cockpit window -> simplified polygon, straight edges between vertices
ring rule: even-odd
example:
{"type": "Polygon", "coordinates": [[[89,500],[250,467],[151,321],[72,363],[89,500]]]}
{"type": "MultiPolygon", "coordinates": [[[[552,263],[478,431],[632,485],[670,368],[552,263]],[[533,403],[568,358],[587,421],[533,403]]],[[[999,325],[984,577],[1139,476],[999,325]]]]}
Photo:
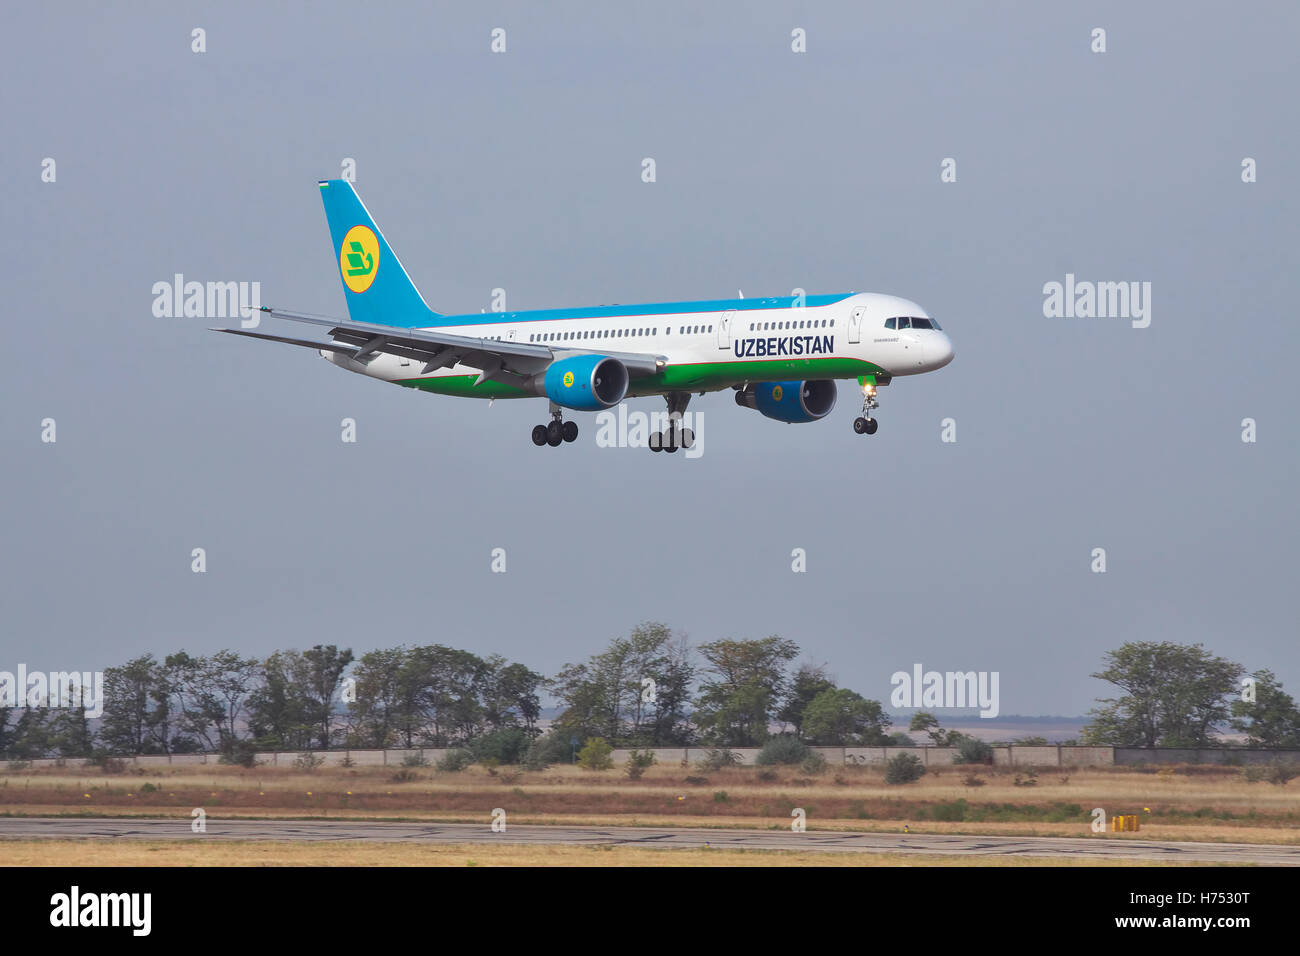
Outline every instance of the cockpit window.
{"type": "Polygon", "coordinates": [[[896,328],[896,318],[892,318],[887,319],[884,326],[886,329],[893,330],[896,328]]]}
{"type": "Polygon", "coordinates": [[[907,317],[902,317],[898,319],[898,329],[910,329],[910,319],[907,317]]]}
{"type": "Polygon", "coordinates": [[[931,317],[929,320],[931,324],[934,329],[942,331],[940,324],[936,320],[931,317]]]}
{"type": "Polygon", "coordinates": [[[929,319],[922,317],[913,317],[911,321],[913,329],[929,329],[932,327],[929,319]]]}

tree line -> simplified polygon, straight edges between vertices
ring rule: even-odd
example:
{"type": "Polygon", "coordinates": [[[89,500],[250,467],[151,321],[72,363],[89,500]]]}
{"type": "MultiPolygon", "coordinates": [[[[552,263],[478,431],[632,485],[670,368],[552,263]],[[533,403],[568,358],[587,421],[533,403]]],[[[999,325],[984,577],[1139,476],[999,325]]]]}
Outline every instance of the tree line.
{"type": "MultiPolygon", "coordinates": [[[[693,646],[662,623],[645,623],[585,660],[546,677],[515,661],[435,644],[378,649],[355,658],[351,649],[330,645],[274,652],[266,658],[246,657],[228,649],[199,657],[183,651],[160,658],[148,653],[104,672],[103,717],[93,722],[82,708],[0,707],[0,754],[8,759],[214,752],[241,763],[258,751],[400,747],[459,748],[504,763],[521,763],[525,754],[542,752],[551,763],[569,759],[573,748],[596,738],[616,747],[756,747],[781,734],[810,745],[877,746],[914,743],[893,726],[881,703],[836,684],[823,665],[800,663],[797,643],[778,637],[718,640],[693,646]],[[539,727],[543,692],[557,700],[560,709],[545,736],[539,727]]],[[[1300,747],[1300,711],[1270,670],[1257,671],[1244,683],[1244,668],[1194,645],[1132,641],[1106,655],[1107,668],[1093,675],[1118,687],[1123,694],[1099,700],[1083,742],[1127,746],[1211,747],[1224,727],[1242,733],[1253,747],[1300,747]]],[[[908,729],[927,732],[934,743],[956,744],[961,735],[943,731],[932,714],[917,713],[908,729]]]]}

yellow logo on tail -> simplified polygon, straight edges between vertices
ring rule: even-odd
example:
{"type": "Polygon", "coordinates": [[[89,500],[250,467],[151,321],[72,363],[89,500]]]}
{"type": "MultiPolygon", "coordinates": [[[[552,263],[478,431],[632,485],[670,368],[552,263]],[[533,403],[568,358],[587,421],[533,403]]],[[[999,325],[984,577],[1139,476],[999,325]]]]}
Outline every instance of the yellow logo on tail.
{"type": "Polygon", "coordinates": [[[340,251],[340,269],[344,282],[348,289],[356,293],[364,293],[370,286],[376,277],[380,254],[379,243],[373,231],[364,225],[358,225],[351,228],[345,236],[340,251]]]}

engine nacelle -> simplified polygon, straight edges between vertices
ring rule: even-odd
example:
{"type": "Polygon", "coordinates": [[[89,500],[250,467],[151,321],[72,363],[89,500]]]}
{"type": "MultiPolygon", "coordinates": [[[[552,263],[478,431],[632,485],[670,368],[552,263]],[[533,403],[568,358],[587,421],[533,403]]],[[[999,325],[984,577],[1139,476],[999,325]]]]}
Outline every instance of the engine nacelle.
{"type": "Polygon", "coordinates": [[[819,420],[829,414],[835,405],[837,394],[836,383],[831,380],[812,380],[806,381],[764,382],[748,386],[736,393],[736,404],[757,410],[766,417],[788,423],[802,423],[819,420]]]}
{"type": "Polygon", "coordinates": [[[566,408],[584,411],[595,411],[611,407],[622,401],[629,386],[629,374],[625,365],[617,359],[598,355],[579,355],[560,359],[552,363],[541,376],[541,392],[554,403],[566,408]]]}

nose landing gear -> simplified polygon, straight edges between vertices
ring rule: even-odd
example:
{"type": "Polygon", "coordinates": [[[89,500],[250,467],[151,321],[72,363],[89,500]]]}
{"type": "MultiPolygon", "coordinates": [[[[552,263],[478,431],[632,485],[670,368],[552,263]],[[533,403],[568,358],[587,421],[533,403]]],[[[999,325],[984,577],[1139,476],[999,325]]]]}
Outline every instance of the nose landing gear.
{"type": "Polygon", "coordinates": [[[875,434],[879,423],[871,416],[870,412],[880,406],[876,398],[876,384],[868,378],[860,379],[864,397],[862,409],[862,415],[855,419],[853,425],[856,434],[875,434]]]}

